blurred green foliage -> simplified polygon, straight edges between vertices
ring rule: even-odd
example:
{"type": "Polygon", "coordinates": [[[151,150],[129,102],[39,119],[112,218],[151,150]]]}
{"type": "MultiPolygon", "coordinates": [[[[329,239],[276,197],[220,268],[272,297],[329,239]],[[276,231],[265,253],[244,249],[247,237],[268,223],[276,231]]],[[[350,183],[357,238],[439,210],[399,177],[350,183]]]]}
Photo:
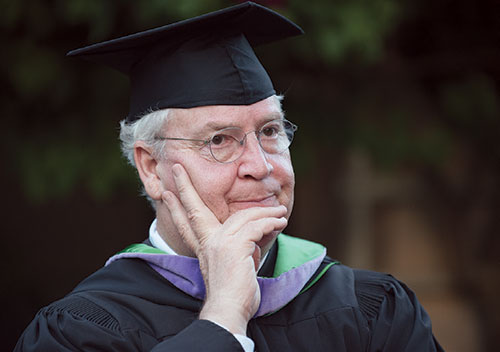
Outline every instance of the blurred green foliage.
{"type": "Polygon", "coordinates": [[[299,0],[289,1],[289,10],[292,14],[291,17],[307,29],[308,40],[303,42],[303,54],[307,60],[311,52],[317,52],[324,62],[331,65],[342,65],[347,60],[354,58],[360,63],[370,63],[380,60],[384,53],[384,41],[387,35],[397,26],[400,2],[395,0],[362,0],[340,1],[314,0],[306,2],[299,0]]]}
{"type": "Polygon", "coordinates": [[[470,76],[466,76],[461,80],[455,83],[450,83],[443,86],[441,94],[445,111],[458,123],[468,127],[479,126],[481,130],[489,130],[487,129],[498,127],[498,121],[500,114],[500,107],[494,81],[490,78],[482,74],[475,74],[470,76]]]}
{"type": "MultiPolygon", "coordinates": [[[[343,192],[340,172],[353,149],[368,155],[375,168],[398,175],[398,171],[410,169],[413,176],[426,185],[428,213],[438,219],[440,237],[448,236],[446,257],[455,255],[456,282],[467,295],[486,298],[483,309],[490,317],[481,324],[494,347],[498,346],[498,293],[490,278],[498,276],[498,265],[500,181],[500,63],[498,1],[440,0],[269,0],[257,2],[274,8],[303,27],[307,35],[256,49],[257,53],[270,73],[277,90],[285,93],[284,107],[288,118],[300,127],[291,149],[295,171],[307,186],[298,190],[297,199],[306,195],[314,204],[301,205],[308,230],[326,235],[339,253],[347,232],[343,230],[345,199],[333,199],[343,192]]],[[[3,48],[0,58],[0,111],[4,133],[0,141],[7,165],[1,175],[11,195],[20,192],[23,196],[7,199],[13,230],[3,232],[19,238],[23,246],[33,233],[17,232],[23,221],[33,221],[52,212],[51,202],[60,200],[59,210],[83,194],[107,207],[106,214],[113,214],[113,201],[123,192],[138,193],[139,187],[135,172],[120,155],[118,136],[119,121],[128,113],[128,82],[126,77],[104,67],[64,57],[70,49],[152,28],[241,2],[225,0],[119,0],[0,0],[0,36],[3,48]],[[26,202],[35,203],[31,214],[26,214],[26,202]]],[[[80,208],[76,206],[49,219],[71,215],[80,208]]],[[[110,220],[107,215],[89,226],[101,226],[110,220]]],[[[63,225],[64,239],[77,248],[63,225]]],[[[15,276],[27,288],[25,278],[9,272],[5,275],[15,276]]],[[[41,231],[40,241],[50,243],[41,231]]],[[[13,305],[16,317],[23,312],[13,305]]]]}
{"type": "MultiPolygon", "coordinates": [[[[437,167],[447,158],[459,136],[466,132],[469,139],[486,139],[495,147],[499,129],[498,77],[494,78],[475,59],[473,66],[455,69],[450,64],[465,47],[450,47],[451,23],[442,20],[447,8],[434,3],[432,16],[426,10],[427,2],[416,3],[398,0],[276,0],[261,1],[294,20],[305,29],[308,36],[279,43],[279,51],[264,47],[263,59],[272,76],[288,84],[293,79],[286,104],[289,117],[300,125],[300,134],[294,147],[294,161],[299,174],[324,161],[320,157],[329,153],[342,153],[352,148],[361,148],[371,155],[380,167],[397,167],[409,163],[437,167]],[[444,54],[450,59],[435,69],[444,54]],[[420,62],[431,62],[431,69],[426,66],[420,62]]],[[[135,175],[120,156],[117,135],[118,122],[127,112],[128,83],[125,78],[105,68],[64,57],[69,49],[161,25],[231,5],[236,2],[219,0],[148,1],[52,0],[25,0],[21,1],[3,1],[0,19],[4,49],[0,77],[4,90],[1,99],[0,109],[8,134],[2,142],[12,166],[11,176],[19,180],[27,199],[42,203],[48,199],[65,197],[77,189],[85,189],[97,199],[104,199],[123,189],[137,190],[135,175]]],[[[468,21],[470,27],[479,28],[475,22],[468,21]]]]}

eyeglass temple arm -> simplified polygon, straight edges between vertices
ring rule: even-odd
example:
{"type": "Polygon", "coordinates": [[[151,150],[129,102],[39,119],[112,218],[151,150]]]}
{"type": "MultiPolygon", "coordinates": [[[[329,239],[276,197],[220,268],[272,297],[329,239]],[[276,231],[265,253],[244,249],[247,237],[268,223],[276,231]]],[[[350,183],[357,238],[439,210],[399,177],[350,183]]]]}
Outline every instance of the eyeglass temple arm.
{"type": "Polygon", "coordinates": [[[183,138],[171,137],[163,137],[160,136],[155,138],[155,139],[164,140],[173,140],[186,141],[203,142],[204,144],[208,144],[210,141],[210,140],[192,139],[183,138]]]}

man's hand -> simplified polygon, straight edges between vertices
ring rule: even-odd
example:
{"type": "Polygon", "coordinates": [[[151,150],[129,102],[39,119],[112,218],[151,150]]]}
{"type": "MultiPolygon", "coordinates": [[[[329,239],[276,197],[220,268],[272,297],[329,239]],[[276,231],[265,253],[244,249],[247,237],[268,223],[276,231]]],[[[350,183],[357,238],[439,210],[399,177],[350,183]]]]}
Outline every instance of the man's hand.
{"type": "Polygon", "coordinates": [[[280,231],[286,227],[287,221],[285,217],[287,210],[285,206],[273,207],[258,207],[242,210],[232,215],[222,224],[204,203],[194,188],[187,173],[181,165],[175,164],[172,169],[180,200],[171,191],[164,192],[162,198],[169,210],[173,221],[184,241],[196,255],[199,259],[201,272],[204,278],[207,294],[204,306],[200,314],[201,319],[211,320],[224,326],[234,333],[246,335],[246,327],[248,322],[258,309],[260,302],[260,292],[256,275],[260,260],[260,249],[256,243],[266,236],[280,231]]]}

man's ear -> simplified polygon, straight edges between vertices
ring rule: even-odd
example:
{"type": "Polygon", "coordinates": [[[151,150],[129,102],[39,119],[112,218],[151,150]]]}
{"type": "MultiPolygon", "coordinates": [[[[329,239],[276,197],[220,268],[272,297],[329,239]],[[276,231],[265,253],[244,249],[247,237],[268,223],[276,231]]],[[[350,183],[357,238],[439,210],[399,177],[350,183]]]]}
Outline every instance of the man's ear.
{"type": "Polygon", "coordinates": [[[160,200],[163,192],[163,187],[157,166],[158,162],[156,158],[154,157],[152,148],[148,146],[142,141],[137,141],[134,145],[134,158],[137,169],[145,190],[149,197],[155,200],[160,200]]]}

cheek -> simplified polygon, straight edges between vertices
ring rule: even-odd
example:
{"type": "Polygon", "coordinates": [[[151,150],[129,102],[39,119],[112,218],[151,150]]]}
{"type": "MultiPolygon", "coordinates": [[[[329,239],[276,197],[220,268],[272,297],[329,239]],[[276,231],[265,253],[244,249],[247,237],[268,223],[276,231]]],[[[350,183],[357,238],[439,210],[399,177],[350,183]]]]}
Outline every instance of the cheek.
{"type": "Polygon", "coordinates": [[[293,168],[290,157],[289,153],[281,155],[277,156],[273,159],[274,177],[277,179],[281,186],[280,202],[287,207],[290,214],[293,206],[295,180],[293,168]]]}
{"type": "Polygon", "coordinates": [[[200,197],[207,206],[216,216],[220,220],[227,218],[228,210],[227,204],[225,200],[225,194],[229,192],[234,182],[235,171],[227,165],[223,167],[214,164],[210,162],[202,163],[198,162],[192,165],[183,164],[191,178],[191,180],[200,197]]]}
{"type": "Polygon", "coordinates": [[[275,177],[279,179],[280,183],[285,187],[290,187],[293,189],[295,183],[294,172],[289,153],[283,154],[276,157],[273,161],[273,165],[275,177]]]}

